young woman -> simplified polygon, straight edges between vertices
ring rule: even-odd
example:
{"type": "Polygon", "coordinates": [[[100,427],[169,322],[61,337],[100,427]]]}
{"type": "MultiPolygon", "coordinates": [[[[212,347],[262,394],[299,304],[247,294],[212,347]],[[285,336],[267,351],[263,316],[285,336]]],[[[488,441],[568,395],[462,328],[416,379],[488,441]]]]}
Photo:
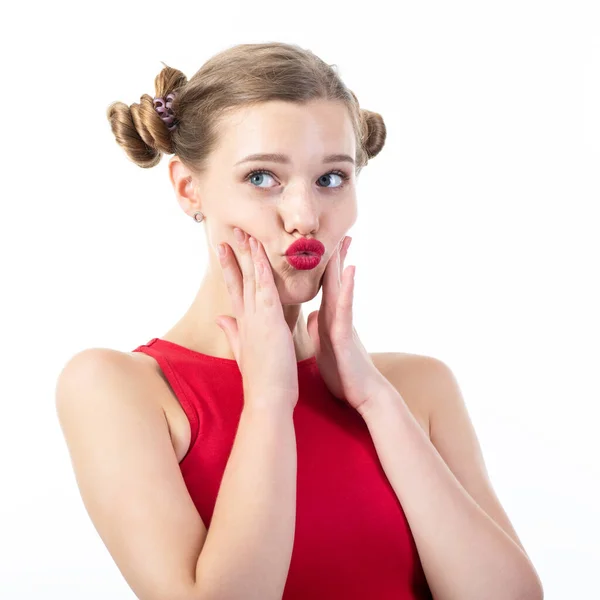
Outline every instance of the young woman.
{"type": "Polygon", "coordinates": [[[168,171],[178,201],[185,213],[205,226],[209,267],[188,310],[167,333],[127,352],[92,347],[75,355],[61,372],[57,387],[57,408],[86,510],[123,575],[138,597],[146,600],[239,599],[424,599],[448,600],[541,599],[540,581],[489,482],[477,439],[452,371],[436,358],[405,353],[367,353],[352,324],[354,266],[343,267],[350,239],[345,235],[357,219],[356,180],[362,168],[382,150],[387,132],[381,115],[364,109],[333,68],[309,51],[285,43],[240,44],[213,57],[189,80],[178,70],[165,66],[155,80],[156,97],[143,95],[139,104],[112,103],[107,113],[115,138],[133,162],[146,169],[157,164],[163,154],[173,154],[168,171]],[[321,307],[304,319],[301,306],[323,289],[321,307]]]}

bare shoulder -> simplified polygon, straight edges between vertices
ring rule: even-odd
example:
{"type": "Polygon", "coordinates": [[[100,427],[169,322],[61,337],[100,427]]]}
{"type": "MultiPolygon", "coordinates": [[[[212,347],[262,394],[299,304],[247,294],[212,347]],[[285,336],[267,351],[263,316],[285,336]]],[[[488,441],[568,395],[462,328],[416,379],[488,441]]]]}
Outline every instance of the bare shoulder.
{"type": "Polygon", "coordinates": [[[89,382],[93,382],[110,376],[126,383],[129,390],[135,392],[138,397],[143,396],[148,404],[154,404],[153,408],[160,404],[159,387],[159,376],[146,361],[140,361],[131,353],[108,348],[93,347],[84,349],[72,356],[63,368],[59,376],[58,385],[72,384],[85,386],[89,382]]]}
{"type": "Polygon", "coordinates": [[[108,367],[114,371],[126,372],[134,366],[127,357],[126,353],[108,348],[103,348],[95,347],[93,348],[87,348],[78,352],[71,357],[64,366],[59,376],[59,383],[72,382],[81,382],[88,381],[93,377],[104,373],[108,367]]]}
{"type": "Polygon", "coordinates": [[[75,354],[65,365],[58,378],[56,389],[56,409],[82,498],[92,522],[118,567],[138,598],[197,598],[196,584],[198,557],[206,538],[207,530],[188,491],[174,453],[164,412],[155,396],[156,382],[140,364],[125,353],[105,348],[90,348],[75,354]]]}
{"type": "Polygon", "coordinates": [[[431,411],[429,390],[435,371],[443,366],[442,362],[432,356],[401,352],[379,352],[370,354],[374,364],[378,369],[402,396],[413,415],[431,440],[430,425],[430,419],[431,411]]]}
{"type": "Polygon", "coordinates": [[[173,448],[179,463],[183,459],[189,448],[191,437],[191,429],[187,418],[174,392],[155,359],[142,352],[126,352],[108,348],[88,348],[74,355],[64,368],[63,372],[69,370],[69,378],[87,378],[96,371],[111,366],[119,370],[130,385],[143,395],[148,403],[161,408],[166,420],[173,448]]]}
{"type": "Polygon", "coordinates": [[[71,357],[61,372],[61,376],[72,378],[84,377],[110,367],[117,369],[126,375],[130,375],[130,380],[133,386],[150,386],[158,377],[158,373],[152,369],[149,361],[139,360],[135,353],[125,352],[109,348],[94,347],[82,350],[71,357]]]}

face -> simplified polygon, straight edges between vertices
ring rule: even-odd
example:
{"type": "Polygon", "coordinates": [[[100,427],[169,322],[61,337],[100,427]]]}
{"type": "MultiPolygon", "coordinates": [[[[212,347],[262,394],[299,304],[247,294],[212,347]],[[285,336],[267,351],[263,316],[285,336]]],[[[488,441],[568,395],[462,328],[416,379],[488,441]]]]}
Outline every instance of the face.
{"type": "Polygon", "coordinates": [[[250,108],[239,109],[225,117],[220,128],[219,145],[211,154],[206,171],[195,187],[200,208],[206,217],[205,225],[212,258],[220,271],[216,254],[216,244],[226,241],[237,252],[232,228],[238,227],[261,242],[269,259],[282,304],[298,304],[314,298],[318,292],[326,265],[340,242],[356,220],[357,214],[355,165],[338,156],[325,163],[324,158],[331,155],[347,155],[354,160],[356,143],[349,114],[341,103],[319,100],[303,106],[276,100],[250,108]],[[302,237],[319,240],[326,249],[318,265],[311,269],[298,270],[288,262],[285,253],[291,243],[302,237]],[[287,156],[287,163],[272,158],[246,160],[248,156],[261,153],[278,154],[287,156]]]}

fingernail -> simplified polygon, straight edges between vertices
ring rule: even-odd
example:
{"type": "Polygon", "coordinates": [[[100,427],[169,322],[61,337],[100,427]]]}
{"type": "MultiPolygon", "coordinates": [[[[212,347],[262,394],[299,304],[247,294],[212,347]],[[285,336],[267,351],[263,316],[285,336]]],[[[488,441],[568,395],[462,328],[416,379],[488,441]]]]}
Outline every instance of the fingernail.
{"type": "Polygon", "coordinates": [[[217,250],[220,257],[224,257],[225,255],[225,249],[222,243],[219,243],[217,246],[217,250]]]}
{"type": "Polygon", "coordinates": [[[243,242],[244,240],[244,233],[238,228],[234,228],[234,235],[237,241],[239,242],[243,242]]]}
{"type": "Polygon", "coordinates": [[[256,252],[257,248],[257,244],[256,240],[252,237],[250,237],[249,240],[249,242],[252,252],[256,252]]]}
{"type": "Polygon", "coordinates": [[[347,236],[346,248],[346,252],[349,249],[352,239],[351,237],[347,236]]]}

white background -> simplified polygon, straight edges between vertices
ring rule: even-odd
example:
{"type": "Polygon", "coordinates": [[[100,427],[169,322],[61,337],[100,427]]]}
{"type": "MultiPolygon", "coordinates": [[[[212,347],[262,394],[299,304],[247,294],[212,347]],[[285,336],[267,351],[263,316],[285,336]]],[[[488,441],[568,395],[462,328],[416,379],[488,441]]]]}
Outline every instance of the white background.
{"type": "MultiPolygon", "coordinates": [[[[153,81],[165,62],[191,77],[211,55],[237,43],[276,41],[297,43],[335,65],[362,105],[383,115],[389,133],[383,151],[364,169],[359,182],[359,214],[346,264],[356,264],[355,326],[368,350],[413,352],[438,357],[452,368],[461,386],[496,491],[540,575],[548,600],[598,597],[597,568],[600,561],[598,405],[600,401],[599,237],[600,163],[600,19],[594,2],[512,1],[506,2],[341,2],[167,3],[163,2],[33,3],[3,10],[0,39],[2,60],[1,265],[2,460],[0,597],[10,599],[122,599],[134,597],[95,530],[82,504],[55,412],[54,389],[59,372],[69,358],[86,347],[106,347],[127,351],[165,333],[187,309],[196,292],[206,265],[204,229],[181,211],[167,177],[168,155],[155,169],[141,169],[129,161],[114,139],[104,112],[111,101],[137,102],[143,93],[154,95],[153,81]]],[[[320,295],[305,307],[305,315],[319,306],[320,295]]]]}

